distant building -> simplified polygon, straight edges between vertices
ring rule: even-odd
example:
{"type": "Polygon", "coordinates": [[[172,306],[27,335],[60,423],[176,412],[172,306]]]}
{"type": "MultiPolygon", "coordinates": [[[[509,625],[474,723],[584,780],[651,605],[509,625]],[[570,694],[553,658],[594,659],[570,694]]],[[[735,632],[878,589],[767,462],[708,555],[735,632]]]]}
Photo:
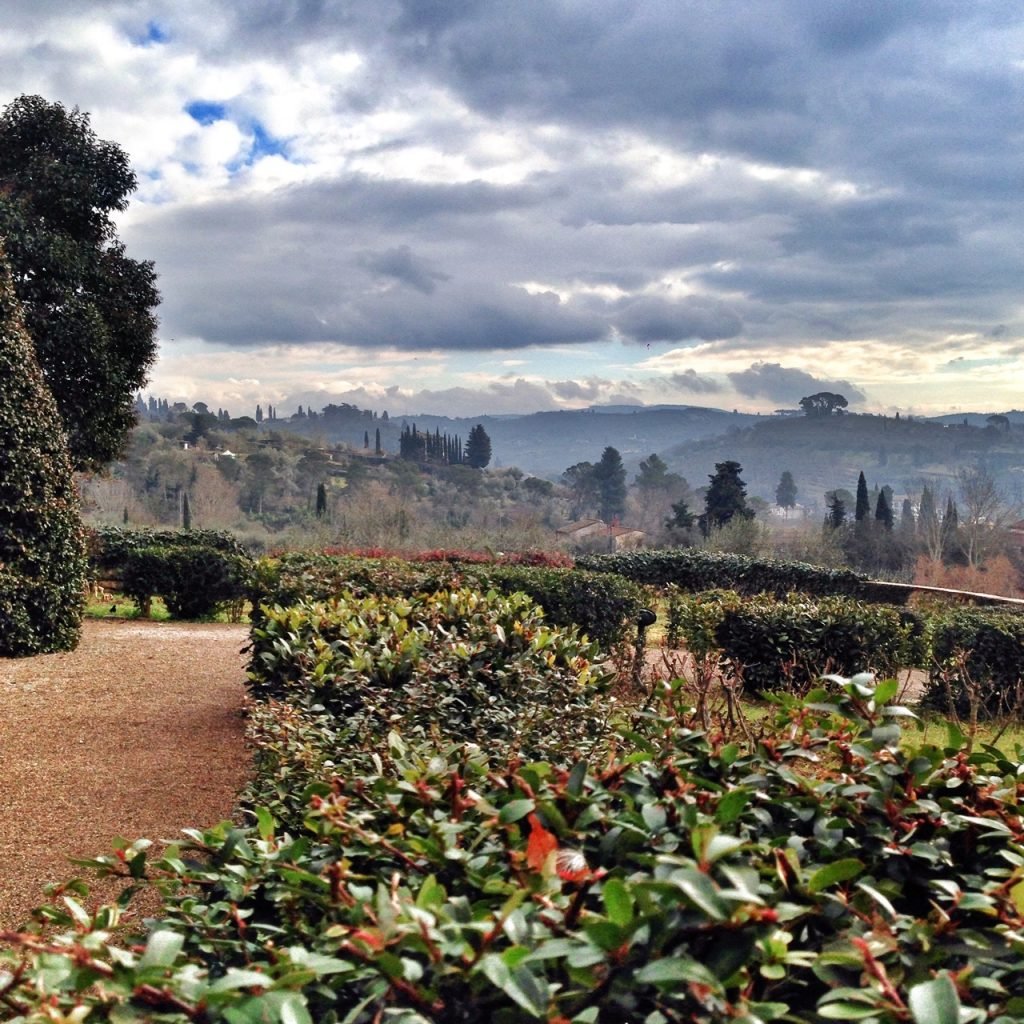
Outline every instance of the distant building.
{"type": "Polygon", "coordinates": [[[599,519],[589,518],[567,524],[557,531],[557,535],[562,537],[574,545],[595,549],[603,549],[611,552],[634,549],[641,546],[645,538],[645,532],[630,527],[614,524],[608,524],[599,519]]]}

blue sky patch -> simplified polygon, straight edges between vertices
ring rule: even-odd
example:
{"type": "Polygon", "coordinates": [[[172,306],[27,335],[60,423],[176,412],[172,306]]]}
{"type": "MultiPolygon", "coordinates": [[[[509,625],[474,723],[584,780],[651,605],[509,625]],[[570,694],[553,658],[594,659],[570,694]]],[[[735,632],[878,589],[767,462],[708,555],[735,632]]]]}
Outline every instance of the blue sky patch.
{"type": "Polygon", "coordinates": [[[205,126],[226,119],[227,114],[225,105],[206,101],[196,100],[185,105],[185,111],[198,123],[205,126]]]}

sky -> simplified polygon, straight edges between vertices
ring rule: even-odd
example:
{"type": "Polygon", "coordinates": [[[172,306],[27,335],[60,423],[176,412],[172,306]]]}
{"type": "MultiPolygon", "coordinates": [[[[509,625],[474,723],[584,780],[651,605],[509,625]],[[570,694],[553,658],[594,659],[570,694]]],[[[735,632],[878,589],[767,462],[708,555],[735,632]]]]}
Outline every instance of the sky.
{"type": "Polygon", "coordinates": [[[86,110],[99,137],[119,143],[131,157],[140,185],[118,228],[131,256],[155,261],[161,293],[160,352],[147,393],[251,415],[258,401],[286,416],[297,408],[344,401],[390,413],[510,413],[614,403],[687,404],[770,413],[822,389],[842,393],[855,411],[915,413],[1020,409],[1024,366],[1024,10],[1018,0],[267,0],[14,0],[0,35],[0,104],[28,92],[86,110]]]}

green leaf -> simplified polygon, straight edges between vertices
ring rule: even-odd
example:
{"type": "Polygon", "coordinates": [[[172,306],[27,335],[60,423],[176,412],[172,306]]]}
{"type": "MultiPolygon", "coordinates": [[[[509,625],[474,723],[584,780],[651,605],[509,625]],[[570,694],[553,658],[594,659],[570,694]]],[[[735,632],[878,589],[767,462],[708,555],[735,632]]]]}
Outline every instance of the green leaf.
{"type": "Polygon", "coordinates": [[[261,839],[268,840],[274,835],[276,823],[272,814],[268,808],[260,806],[256,808],[255,813],[257,821],[257,831],[261,839]]]}
{"type": "Polygon", "coordinates": [[[715,821],[720,824],[728,824],[738,819],[750,801],[751,795],[750,791],[746,789],[733,789],[722,796],[715,811],[715,821]]]}
{"type": "Polygon", "coordinates": [[[917,1024],[958,1024],[959,1018],[960,1002],[954,983],[948,974],[942,974],[932,980],[915,985],[910,989],[908,1001],[913,1021],[917,1024]]]}
{"type": "Polygon", "coordinates": [[[808,891],[814,894],[839,882],[846,881],[855,877],[862,872],[865,866],[861,860],[854,858],[845,858],[824,866],[813,873],[807,883],[808,891]]]}
{"type": "Polygon", "coordinates": [[[534,801],[530,799],[516,799],[503,806],[499,814],[499,821],[503,824],[510,824],[520,820],[530,813],[534,811],[535,805],[534,801]]]}
{"type": "Polygon", "coordinates": [[[609,919],[615,924],[622,927],[628,927],[633,919],[633,907],[632,900],[625,885],[620,879],[612,878],[606,881],[602,888],[601,896],[609,919]]]}
{"type": "Polygon", "coordinates": [[[876,705],[881,705],[886,704],[895,697],[899,687],[898,681],[893,678],[886,679],[879,683],[875,689],[874,698],[876,705]]]}
{"type": "Polygon", "coordinates": [[[700,963],[693,959],[681,957],[674,957],[655,960],[647,964],[636,973],[635,980],[643,984],[651,984],[670,987],[682,983],[692,982],[708,986],[715,993],[721,993],[721,982],[700,963]]]}
{"type": "Polygon", "coordinates": [[[179,954],[184,944],[184,936],[175,932],[163,928],[152,933],[147,942],[145,950],[139,962],[139,970],[154,967],[166,968],[172,966],[179,954]]]}

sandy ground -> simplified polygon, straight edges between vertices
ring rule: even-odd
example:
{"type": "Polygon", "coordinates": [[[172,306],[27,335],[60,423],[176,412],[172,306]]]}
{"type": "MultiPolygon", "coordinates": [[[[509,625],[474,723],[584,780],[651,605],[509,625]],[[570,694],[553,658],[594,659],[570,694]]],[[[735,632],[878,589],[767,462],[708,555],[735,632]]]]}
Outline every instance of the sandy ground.
{"type": "Polygon", "coordinates": [[[18,926],[44,897],[42,885],[79,874],[67,858],[109,853],[114,836],[173,841],[184,827],[207,827],[229,817],[249,765],[240,710],[244,696],[244,660],[240,650],[247,638],[246,626],[86,620],[77,651],[0,662],[0,928],[18,926]]]}

